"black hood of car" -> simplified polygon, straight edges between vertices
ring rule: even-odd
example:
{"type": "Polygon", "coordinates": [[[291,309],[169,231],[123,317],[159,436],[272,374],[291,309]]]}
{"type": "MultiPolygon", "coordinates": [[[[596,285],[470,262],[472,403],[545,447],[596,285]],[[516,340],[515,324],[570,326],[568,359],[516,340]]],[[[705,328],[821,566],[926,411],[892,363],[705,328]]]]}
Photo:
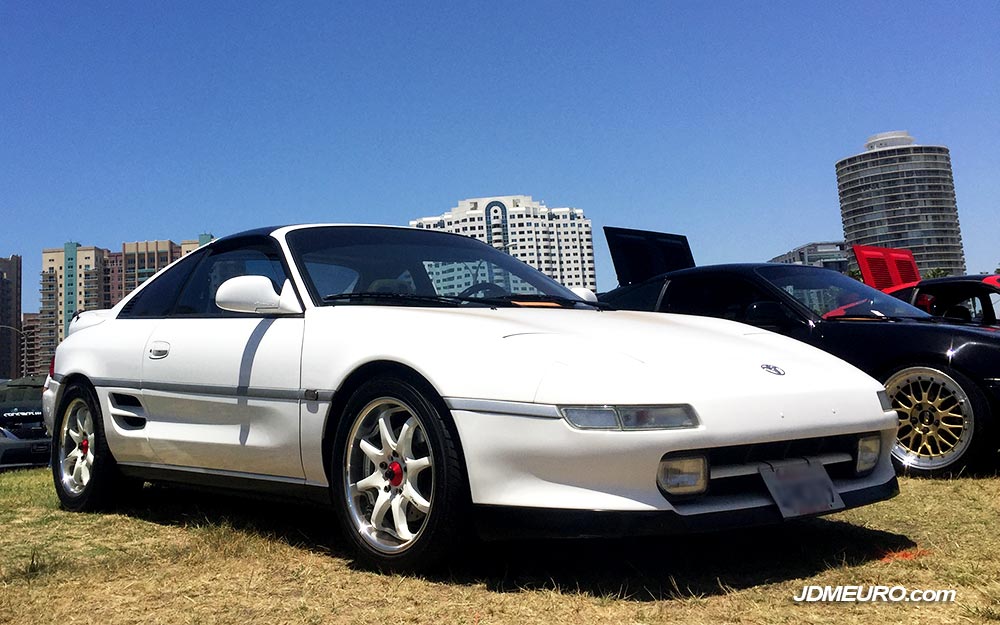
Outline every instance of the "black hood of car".
{"type": "Polygon", "coordinates": [[[604,231],[618,279],[619,285],[624,286],[641,282],[651,277],[675,270],[695,267],[695,262],[686,237],[682,235],[604,226],[604,231]]]}

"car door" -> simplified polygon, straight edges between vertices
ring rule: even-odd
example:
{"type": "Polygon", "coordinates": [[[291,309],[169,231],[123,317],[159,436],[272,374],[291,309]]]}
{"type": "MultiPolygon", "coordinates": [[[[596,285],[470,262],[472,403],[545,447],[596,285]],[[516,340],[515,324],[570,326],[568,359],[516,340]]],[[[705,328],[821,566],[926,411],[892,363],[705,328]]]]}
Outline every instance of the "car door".
{"type": "Polygon", "coordinates": [[[263,275],[279,290],[289,276],[277,244],[267,236],[229,240],[213,245],[183,287],[169,316],[158,324],[147,340],[142,369],[142,395],[148,414],[146,434],[160,461],[168,466],[284,478],[303,478],[299,444],[300,364],[304,321],[302,315],[276,316],[227,312],[215,305],[215,293],[225,280],[242,275],[263,275]]]}

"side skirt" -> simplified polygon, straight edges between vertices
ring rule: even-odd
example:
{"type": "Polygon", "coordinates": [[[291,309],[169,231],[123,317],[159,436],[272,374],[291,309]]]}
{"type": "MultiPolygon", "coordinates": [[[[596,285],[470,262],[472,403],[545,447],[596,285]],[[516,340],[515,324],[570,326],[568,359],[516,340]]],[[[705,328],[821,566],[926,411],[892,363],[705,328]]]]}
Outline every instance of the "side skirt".
{"type": "Polygon", "coordinates": [[[203,490],[209,490],[262,496],[268,498],[310,503],[328,507],[332,506],[329,490],[326,485],[306,482],[305,480],[253,474],[147,464],[129,464],[119,463],[119,469],[123,475],[146,481],[192,487],[203,490]]]}

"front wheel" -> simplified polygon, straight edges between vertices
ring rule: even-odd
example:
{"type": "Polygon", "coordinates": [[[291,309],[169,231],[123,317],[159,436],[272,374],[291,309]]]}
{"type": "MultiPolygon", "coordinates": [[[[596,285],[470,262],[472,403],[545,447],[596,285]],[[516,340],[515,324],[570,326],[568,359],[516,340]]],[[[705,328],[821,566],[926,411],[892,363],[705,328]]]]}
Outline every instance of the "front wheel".
{"type": "Polygon", "coordinates": [[[342,529],[364,563],[384,570],[405,570],[430,567],[446,558],[462,529],[465,495],[465,476],[447,417],[419,390],[407,381],[386,377],[367,382],[350,397],[340,421],[330,464],[334,502],[342,529]]]}
{"type": "Polygon", "coordinates": [[[959,372],[947,367],[925,366],[913,366],[896,371],[885,382],[887,393],[898,416],[897,440],[892,449],[892,455],[897,468],[906,474],[921,476],[956,475],[975,465],[986,456],[991,418],[988,403],[975,383],[959,372]]]}

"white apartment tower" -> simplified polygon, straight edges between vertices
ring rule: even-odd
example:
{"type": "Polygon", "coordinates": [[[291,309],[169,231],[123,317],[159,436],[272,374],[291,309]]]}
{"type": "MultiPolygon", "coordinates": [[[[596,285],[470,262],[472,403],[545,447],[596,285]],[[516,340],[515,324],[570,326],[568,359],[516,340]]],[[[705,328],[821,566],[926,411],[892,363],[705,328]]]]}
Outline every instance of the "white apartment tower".
{"type": "Polygon", "coordinates": [[[412,227],[446,231],[477,238],[539,270],[567,287],[583,287],[596,292],[596,282],[591,221],[585,217],[581,209],[569,208],[548,208],[542,203],[524,195],[510,195],[467,199],[460,201],[456,207],[441,216],[419,218],[409,222],[412,227]]]}

